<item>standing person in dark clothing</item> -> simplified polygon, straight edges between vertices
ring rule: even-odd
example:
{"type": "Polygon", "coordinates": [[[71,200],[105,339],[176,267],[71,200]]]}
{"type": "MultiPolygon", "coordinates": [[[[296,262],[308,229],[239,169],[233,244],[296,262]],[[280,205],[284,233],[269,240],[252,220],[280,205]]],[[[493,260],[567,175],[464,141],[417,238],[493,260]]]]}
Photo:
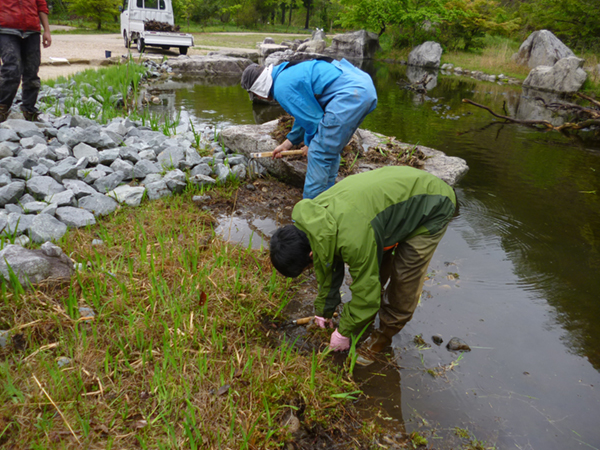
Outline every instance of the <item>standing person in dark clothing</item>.
{"type": "Polygon", "coordinates": [[[334,185],[338,172],[342,151],[364,119],[377,106],[377,94],[370,76],[344,59],[337,61],[326,58],[304,61],[285,62],[275,66],[270,65],[266,67],[255,64],[248,66],[242,75],[241,85],[246,90],[261,98],[274,98],[286,112],[294,117],[294,125],[286,140],[274,150],[274,158],[281,158],[281,152],[303,142],[308,158],[303,197],[311,199],[334,185]]]}
{"type": "Polygon", "coordinates": [[[338,327],[331,336],[330,347],[334,350],[347,350],[350,346],[350,337],[359,334],[379,313],[380,325],[359,350],[358,363],[364,365],[372,364],[375,354],[391,344],[393,338],[412,317],[418,303],[429,263],[455,211],[456,197],[452,188],[436,176],[415,168],[392,166],[347,177],[314,199],[305,199],[296,204],[291,215],[295,224],[277,229],[270,241],[271,262],[283,276],[296,277],[308,267],[313,266],[320,289],[315,302],[315,323],[324,328],[331,323],[332,314],[341,302],[340,288],[344,278],[344,265],[348,264],[352,280],[350,301],[344,304],[338,327]]]}
{"type": "Polygon", "coordinates": [[[44,48],[51,46],[51,36],[48,18],[49,10],[45,0],[0,0],[0,57],[2,64],[0,70],[0,123],[8,118],[12,104],[19,86],[22,81],[22,101],[21,110],[26,120],[33,121],[38,120],[39,111],[35,107],[41,84],[38,74],[41,58],[40,41],[41,23],[44,29],[42,40],[44,48]]]}

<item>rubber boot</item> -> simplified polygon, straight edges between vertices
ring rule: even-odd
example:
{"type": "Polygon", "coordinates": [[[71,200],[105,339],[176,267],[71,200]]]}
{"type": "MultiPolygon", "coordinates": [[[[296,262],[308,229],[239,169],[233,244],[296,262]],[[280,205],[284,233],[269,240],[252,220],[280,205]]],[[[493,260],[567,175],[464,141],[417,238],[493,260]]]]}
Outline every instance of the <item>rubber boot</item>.
{"type": "Polygon", "coordinates": [[[367,366],[373,363],[376,359],[378,353],[379,353],[391,344],[392,338],[388,336],[379,330],[374,330],[369,337],[358,350],[358,355],[356,361],[356,363],[362,366],[367,366]]]}
{"type": "Polygon", "coordinates": [[[10,108],[6,105],[0,104],[0,123],[5,121],[8,119],[10,112],[10,108]]]}

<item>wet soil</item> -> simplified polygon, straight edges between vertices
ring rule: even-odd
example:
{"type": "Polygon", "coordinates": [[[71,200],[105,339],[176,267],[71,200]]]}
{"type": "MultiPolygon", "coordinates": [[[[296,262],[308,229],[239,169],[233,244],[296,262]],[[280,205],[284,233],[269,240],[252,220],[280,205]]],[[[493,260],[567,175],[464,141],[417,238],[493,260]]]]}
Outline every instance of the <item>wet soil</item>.
{"type": "MultiPolygon", "coordinates": [[[[368,442],[357,432],[363,425],[363,420],[367,418],[379,424],[386,432],[375,439],[386,448],[403,448],[407,441],[403,422],[396,419],[390,424],[381,407],[398,408],[399,403],[392,392],[381,399],[381,377],[385,376],[387,381],[399,379],[399,368],[395,360],[386,353],[369,370],[356,368],[354,373],[363,393],[357,396],[358,401],[333,413],[334,422],[325,427],[319,425],[309,428],[304,425],[304,402],[298,398],[290,397],[288,404],[295,405],[298,409],[294,414],[282,413],[278,420],[282,423],[299,420],[297,431],[293,433],[293,439],[286,444],[288,449],[363,449],[372,448],[373,442],[368,442]]],[[[259,249],[268,247],[268,239],[278,227],[291,223],[291,214],[293,207],[302,197],[302,190],[269,178],[256,180],[241,186],[231,196],[212,191],[205,195],[198,206],[211,212],[215,220],[215,231],[226,240],[259,249]]],[[[306,318],[314,315],[313,302],[319,288],[313,272],[308,272],[292,288],[289,302],[284,308],[280,317],[263,317],[262,328],[266,341],[274,348],[278,348],[282,342],[295,342],[296,351],[309,357],[314,352],[322,352],[328,347],[330,330],[319,329],[311,320],[308,324],[298,325],[293,323],[293,319],[306,318]]],[[[330,362],[333,370],[348,370],[347,354],[332,353],[330,362]]],[[[350,299],[349,285],[351,280],[348,274],[342,288],[345,298],[350,299]]]]}

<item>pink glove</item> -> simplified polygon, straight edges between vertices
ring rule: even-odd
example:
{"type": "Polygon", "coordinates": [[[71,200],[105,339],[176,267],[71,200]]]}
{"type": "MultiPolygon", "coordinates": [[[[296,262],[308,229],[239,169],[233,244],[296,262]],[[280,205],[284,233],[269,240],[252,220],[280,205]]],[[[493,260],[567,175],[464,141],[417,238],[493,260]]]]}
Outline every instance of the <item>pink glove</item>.
{"type": "Polygon", "coordinates": [[[333,328],[333,324],[330,319],[326,319],[322,317],[314,315],[314,319],[315,323],[321,328],[333,328]]]}
{"type": "Polygon", "coordinates": [[[330,344],[330,348],[335,351],[342,351],[350,349],[350,339],[340,334],[337,329],[331,334],[330,344]]]}

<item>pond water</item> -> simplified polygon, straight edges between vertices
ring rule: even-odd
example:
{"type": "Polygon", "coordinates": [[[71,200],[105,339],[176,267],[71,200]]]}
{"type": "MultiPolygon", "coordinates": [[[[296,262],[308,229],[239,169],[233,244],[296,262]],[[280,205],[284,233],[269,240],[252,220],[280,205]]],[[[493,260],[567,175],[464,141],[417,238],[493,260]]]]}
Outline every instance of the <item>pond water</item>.
{"type": "MultiPolygon", "coordinates": [[[[426,97],[401,88],[398,83],[406,78],[406,66],[378,64],[364,68],[373,76],[379,96],[378,108],[369,115],[361,127],[392,136],[404,142],[425,145],[465,159],[471,169],[457,187],[461,209],[438,249],[430,267],[431,276],[414,318],[394,340],[394,355],[400,371],[380,367],[356,370],[357,377],[366,382],[365,391],[386,409],[388,425],[409,431],[433,429],[436,436],[428,435],[431,448],[456,448],[461,443],[453,427],[467,429],[474,437],[500,449],[543,449],[600,448],[600,139],[587,131],[571,137],[554,132],[542,132],[519,125],[501,123],[487,112],[461,102],[463,97],[524,119],[540,108],[531,94],[525,97],[520,89],[451,76],[440,76],[426,97]],[[461,355],[445,350],[446,341],[455,336],[467,341],[473,351],[461,355]],[[430,338],[434,333],[443,336],[444,344],[436,347],[430,338]],[[414,344],[414,336],[420,334],[429,346],[414,344]]],[[[239,84],[217,86],[192,82],[174,82],[160,88],[168,106],[187,111],[198,128],[208,124],[220,129],[229,125],[262,122],[278,117],[280,109],[251,104],[239,84]]],[[[252,231],[263,229],[267,237],[274,225],[268,221],[253,225],[252,231]]]]}

